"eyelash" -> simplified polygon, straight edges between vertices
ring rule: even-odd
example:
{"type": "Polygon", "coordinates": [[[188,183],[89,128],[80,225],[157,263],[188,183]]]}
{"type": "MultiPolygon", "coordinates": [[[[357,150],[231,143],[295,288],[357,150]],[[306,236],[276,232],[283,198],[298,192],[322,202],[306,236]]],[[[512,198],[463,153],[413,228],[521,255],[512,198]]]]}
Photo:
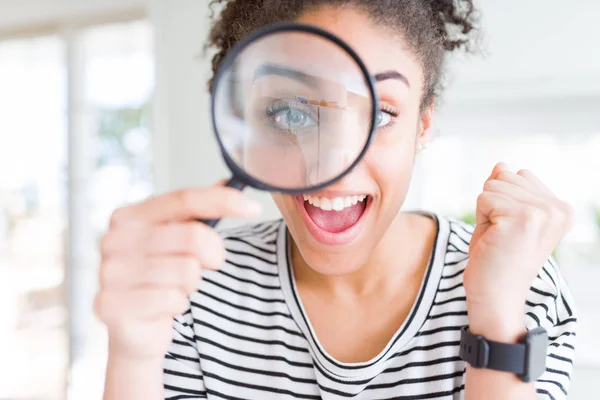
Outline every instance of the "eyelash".
{"type": "Polygon", "coordinates": [[[387,113],[392,117],[390,121],[387,125],[384,126],[379,128],[379,130],[385,130],[393,126],[396,120],[395,120],[399,115],[400,113],[398,109],[390,105],[386,104],[382,104],[380,107],[380,111],[383,112],[387,113]]]}

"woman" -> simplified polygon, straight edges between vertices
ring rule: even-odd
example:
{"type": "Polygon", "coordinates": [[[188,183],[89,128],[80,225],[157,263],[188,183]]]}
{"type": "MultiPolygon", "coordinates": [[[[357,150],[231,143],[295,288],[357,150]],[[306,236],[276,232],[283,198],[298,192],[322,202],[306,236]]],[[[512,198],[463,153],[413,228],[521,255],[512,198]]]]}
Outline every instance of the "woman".
{"type": "Polygon", "coordinates": [[[468,46],[475,19],[472,0],[287,0],[221,0],[225,7],[211,30],[210,43],[219,50],[213,61],[214,70],[234,43],[250,32],[273,21],[294,20],[324,28],[351,44],[372,72],[399,71],[404,78],[377,82],[381,111],[377,136],[386,135],[386,146],[372,146],[361,164],[339,183],[308,196],[272,195],[284,219],[219,233],[193,220],[226,217],[256,217],[261,207],[240,192],[219,186],[175,192],[117,210],[102,244],[101,289],[96,300],[96,311],[109,328],[109,353],[105,399],[320,399],[521,399],[566,399],[571,373],[576,320],[571,296],[549,255],[571,225],[572,212],[529,171],[511,172],[503,162],[495,166],[477,199],[477,223],[475,227],[428,212],[400,213],[410,182],[415,156],[431,140],[434,103],[439,89],[445,52],[468,46]],[[527,332],[541,325],[550,337],[541,350],[546,371],[533,382],[522,382],[518,373],[471,366],[459,351],[464,326],[470,334],[508,345],[518,344],[527,332]],[[345,208],[330,209],[341,197],[345,208]]]}

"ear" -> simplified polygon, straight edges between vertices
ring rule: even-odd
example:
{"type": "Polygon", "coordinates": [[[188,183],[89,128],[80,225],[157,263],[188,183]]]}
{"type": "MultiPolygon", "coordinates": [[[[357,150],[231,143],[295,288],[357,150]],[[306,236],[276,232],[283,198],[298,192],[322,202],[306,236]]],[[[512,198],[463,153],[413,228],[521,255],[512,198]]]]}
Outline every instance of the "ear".
{"type": "Polygon", "coordinates": [[[433,102],[428,108],[421,112],[419,123],[418,135],[416,140],[416,144],[424,145],[432,140],[433,136],[433,121],[435,110],[435,102],[433,102]]]}

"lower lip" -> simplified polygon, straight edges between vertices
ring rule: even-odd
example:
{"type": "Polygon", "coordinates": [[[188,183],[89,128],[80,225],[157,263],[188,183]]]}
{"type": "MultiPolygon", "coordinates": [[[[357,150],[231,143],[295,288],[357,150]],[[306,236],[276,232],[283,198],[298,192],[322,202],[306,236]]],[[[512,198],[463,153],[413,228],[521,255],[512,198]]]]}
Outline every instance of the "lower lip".
{"type": "Polygon", "coordinates": [[[345,245],[351,243],[361,233],[361,226],[366,217],[366,216],[370,209],[372,199],[369,195],[366,200],[367,204],[362,214],[357,222],[345,230],[340,232],[334,233],[325,231],[315,224],[308,214],[304,205],[304,200],[302,196],[297,196],[297,203],[309,231],[316,240],[318,242],[325,245],[345,245]]]}

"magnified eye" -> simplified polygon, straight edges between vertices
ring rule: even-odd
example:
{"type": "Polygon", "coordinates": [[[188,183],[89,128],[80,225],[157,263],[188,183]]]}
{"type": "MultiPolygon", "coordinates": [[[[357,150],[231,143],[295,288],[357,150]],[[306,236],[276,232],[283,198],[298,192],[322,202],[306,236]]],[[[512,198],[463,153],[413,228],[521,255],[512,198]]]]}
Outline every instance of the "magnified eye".
{"type": "Polygon", "coordinates": [[[299,102],[290,100],[278,100],[267,106],[266,113],[270,125],[274,128],[294,134],[299,134],[302,129],[311,128],[317,125],[317,119],[313,112],[310,108],[299,102]]]}

